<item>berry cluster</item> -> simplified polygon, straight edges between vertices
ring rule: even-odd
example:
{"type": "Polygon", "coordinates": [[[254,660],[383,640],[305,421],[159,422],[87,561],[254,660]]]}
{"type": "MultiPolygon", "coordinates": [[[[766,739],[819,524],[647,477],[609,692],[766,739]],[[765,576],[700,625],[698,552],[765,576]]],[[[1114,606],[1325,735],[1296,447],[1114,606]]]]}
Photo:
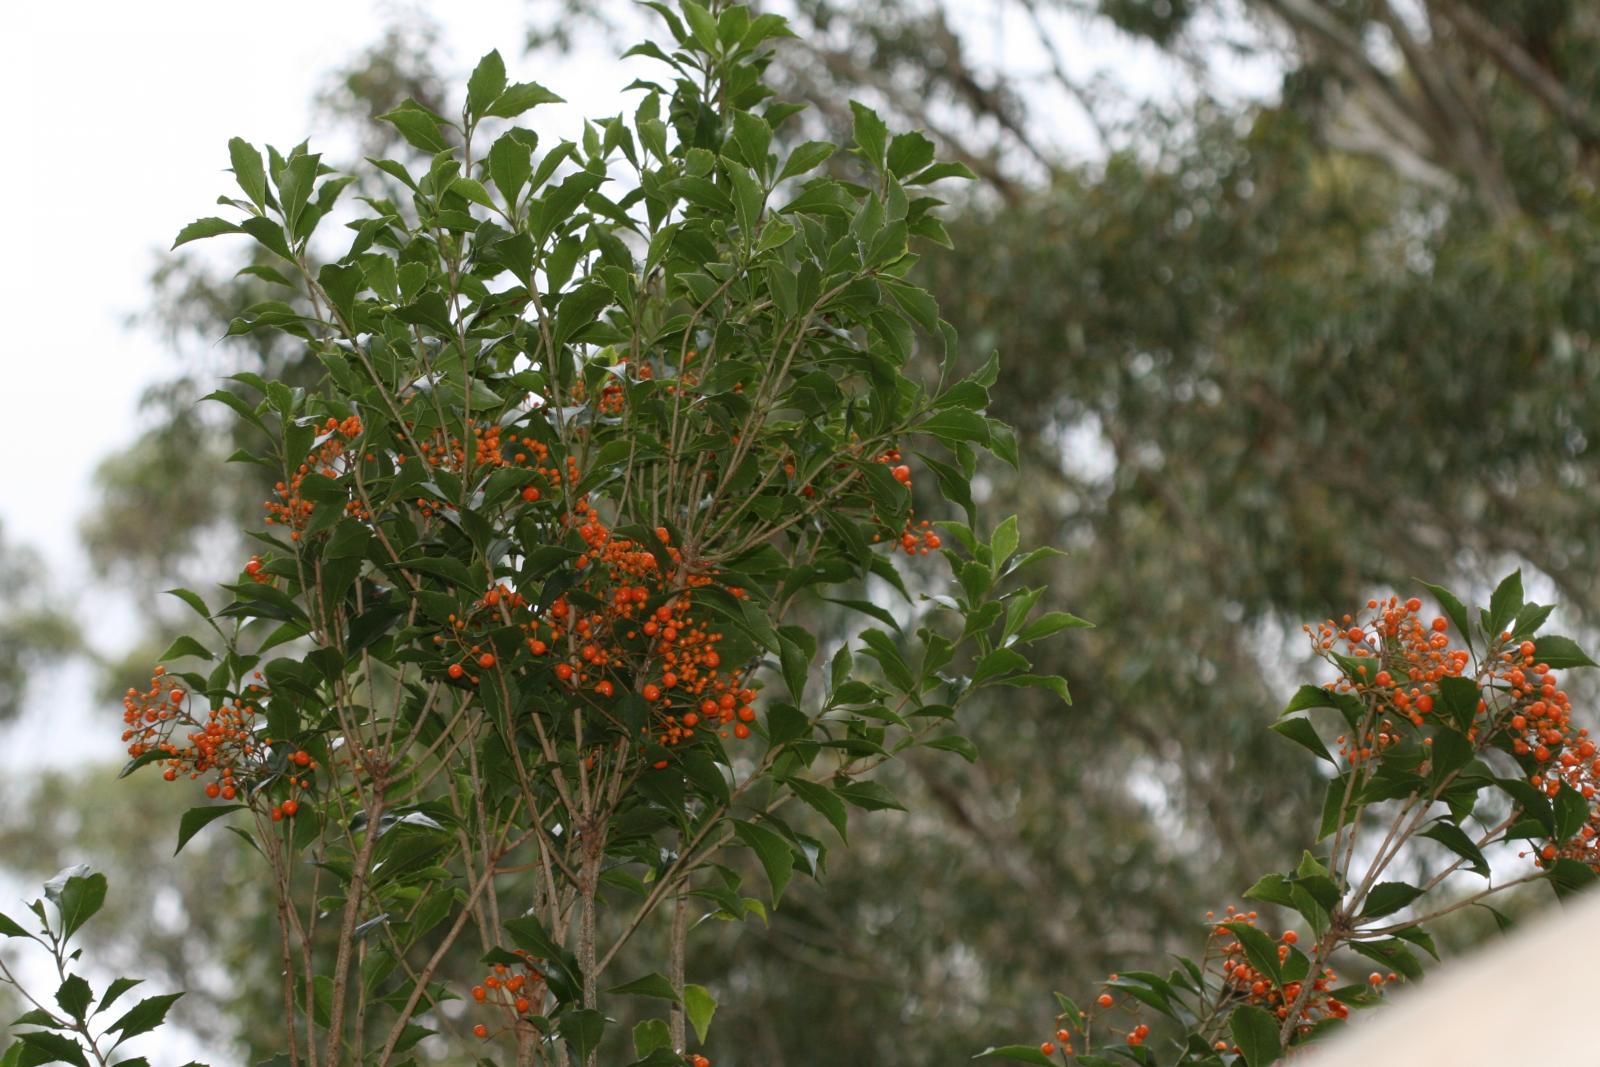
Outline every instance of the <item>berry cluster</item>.
{"type": "MultiPolygon", "coordinates": [[[[531,956],[524,950],[516,950],[515,954],[522,959],[520,964],[509,966],[504,963],[496,963],[480,984],[473,986],[469,994],[475,1003],[488,1005],[498,1010],[507,1019],[506,1026],[513,1026],[522,1018],[543,1014],[547,991],[543,975],[536,967],[541,961],[531,956]]],[[[472,1028],[475,1036],[486,1039],[491,1035],[488,1024],[478,1023],[472,1028]]]]}
{"type": "MultiPolygon", "coordinates": [[[[1304,987],[1304,979],[1286,982],[1280,987],[1249,961],[1242,943],[1229,925],[1219,924],[1212,927],[1208,956],[1219,960],[1224,985],[1241,1001],[1264,1008],[1283,1021],[1293,1006],[1300,1002],[1304,987]]],[[[1305,998],[1298,1011],[1297,1025],[1303,1033],[1323,1019],[1346,1019],[1350,1009],[1330,992],[1336,985],[1336,974],[1330,969],[1324,969],[1311,983],[1311,995],[1305,998]]],[[[1280,966],[1286,963],[1300,936],[1295,931],[1288,930],[1279,937],[1276,950],[1280,966]]],[[[1240,913],[1229,906],[1226,921],[1254,925],[1258,917],[1256,912],[1240,913]]],[[[1215,919],[1214,913],[1207,913],[1208,922],[1215,919]]]]}
{"type": "MultiPolygon", "coordinates": [[[[924,520],[917,524],[913,509],[908,515],[905,525],[895,539],[896,547],[909,556],[924,555],[941,547],[942,541],[938,534],[932,531],[930,522],[924,520]]],[[[912,472],[910,467],[904,463],[902,453],[897,449],[890,449],[877,457],[877,462],[891,466],[891,473],[896,481],[910,489],[912,485],[912,472]]],[[[874,542],[881,541],[883,534],[874,534],[874,542]]]]}
{"type": "MultiPolygon", "coordinates": [[[[323,439],[290,476],[288,482],[278,481],[274,487],[275,499],[264,502],[268,513],[265,523],[289,527],[291,540],[299,540],[316,506],[301,493],[306,477],[314,475],[335,478],[342,473],[341,466],[347,455],[347,443],[360,436],[363,429],[360,418],[353,415],[341,420],[330,416],[322,426],[323,439]]],[[[360,518],[370,518],[357,500],[346,502],[346,511],[360,518]]]]}
{"type": "Polygon", "coordinates": [[[256,736],[259,708],[254,704],[268,692],[258,683],[248,687],[253,700],[236,700],[208,710],[202,721],[194,712],[195,702],[188,692],[168,675],[164,667],[155,667],[148,690],[128,689],[123,699],[125,729],[121,737],[131,758],[157,757],[150,761],[164,766],[163,779],[172,782],[185,775],[191,780],[216,775],[203,789],[209,799],[235,800],[248,785],[281,772],[288,796],[269,809],[273,821],[294,817],[300,809],[299,796],[313,788],[309,775],[318,765],[308,752],[295,748],[283,753],[279,772],[271,739],[256,736]]]}
{"type": "Polygon", "coordinates": [[[1539,849],[1534,862],[1545,867],[1562,858],[1578,860],[1600,873],[1600,757],[1587,729],[1573,723],[1571,701],[1548,664],[1539,660],[1536,643],[1501,631],[1475,668],[1470,650],[1451,647],[1448,621],[1441,616],[1424,625],[1420,618],[1421,600],[1368,600],[1366,612],[1305,628],[1318,655],[1343,658],[1341,677],[1329,687],[1370,700],[1376,711],[1371,728],[1359,736],[1339,738],[1339,754],[1352,763],[1361,763],[1408,737],[1407,728],[1420,728],[1446,714],[1439,691],[1442,679],[1470,676],[1484,693],[1465,732],[1470,741],[1500,744],[1522,759],[1530,783],[1553,799],[1566,787],[1578,793],[1589,806],[1588,820],[1568,840],[1550,840],[1539,849]]]}

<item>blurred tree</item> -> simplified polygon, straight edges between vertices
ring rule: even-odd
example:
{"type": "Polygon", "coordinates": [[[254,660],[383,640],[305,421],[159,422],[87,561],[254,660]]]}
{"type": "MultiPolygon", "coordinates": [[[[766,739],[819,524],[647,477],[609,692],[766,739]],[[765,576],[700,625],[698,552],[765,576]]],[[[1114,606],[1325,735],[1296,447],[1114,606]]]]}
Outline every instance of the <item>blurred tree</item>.
{"type": "Polygon", "coordinates": [[[28,547],[8,542],[0,527],[0,723],[15,717],[22,708],[31,673],[51,659],[80,650],[81,638],[69,614],[54,595],[42,560],[28,547]]]}
{"type": "MultiPolygon", "coordinates": [[[[1065,715],[1027,697],[991,707],[971,731],[985,758],[965,771],[915,763],[899,788],[935,800],[943,818],[884,820],[840,855],[824,888],[797,887],[766,929],[742,930],[689,975],[724,991],[718,1020],[739,1038],[720,1063],[918,1064],[963,1059],[992,1039],[1041,1028],[1049,989],[1088,985],[1132,957],[1154,963],[1198,918],[1303,844],[1310,798],[1270,771],[1284,752],[1263,730],[1295,672],[1298,623],[1418,576],[1474,587],[1519,558],[1543,574],[1581,626],[1600,619],[1595,438],[1600,430],[1594,104],[1600,72],[1600,13],[1572,0],[1360,0],[995,0],[1009,35],[1003,64],[957,0],[796,1],[809,43],[784,54],[790,94],[813,101],[816,127],[848,122],[847,96],[866,95],[933,131],[987,181],[951,226],[960,260],[930,258],[930,279],[976,360],[1001,350],[1000,415],[1018,425],[1027,476],[988,482],[994,511],[1020,510],[1033,536],[1071,550],[1053,575],[1052,594],[1101,628],[1058,644],[1060,660],[1037,666],[1071,676],[1078,705],[1065,715]],[[1163,57],[1184,91],[1155,99],[1115,73],[1083,69],[1082,33],[1111,27],[1163,57]],[[1240,102],[1224,85],[1240,51],[1283,71],[1277,99],[1240,102]],[[1052,135],[1067,116],[1085,121],[1102,147],[1080,159],[1052,135]],[[913,904],[887,908],[875,886],[923,883],[913,904]]],[[[229,279],[180,258],[159,275],[150,322],[170,331],[186,374],[152,395],[152,430],[101,469],[104,503],[85,535],[102,566],[152,587],[239,552],[232,544],[198,557],[219,516],[255,513],[264,494],[250,467],[219,465],[235,445],[193,412],[222,363],[288,369],[270,342],[202,358],[246,288],[267,299],[273,283],[253,273],[229,279]]],[[[437,91],[429,32],[392,35],[340,75],[323,99],[368,155],[403,152],[361,122],[405,95],[437,91]]],[[[532,40],[570,47],[618,5],[539,5],[532,40]]]]}

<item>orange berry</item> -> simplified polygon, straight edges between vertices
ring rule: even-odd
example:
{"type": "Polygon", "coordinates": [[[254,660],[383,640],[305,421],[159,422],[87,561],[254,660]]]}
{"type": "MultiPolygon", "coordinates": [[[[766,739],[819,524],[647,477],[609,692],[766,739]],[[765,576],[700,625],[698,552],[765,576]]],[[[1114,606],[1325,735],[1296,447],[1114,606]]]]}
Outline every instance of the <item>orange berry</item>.
{"type": "Polygon", "coordinates": [[[481,1039],[486,1039],[488,1035],[488,1027],[484,1024],[480,1023],[473,1027],[473,1032],[475,1036],[481,1039]]]}
{"type": "Polygon", "coordinates": [[[1112,995],[1102,993],[1096,1000],[1097,1005],[1102,1008],[1110,1008],[1114,1002],[1112,995]]]}
{"type": "Polygon", "coordinates": [[[452,663],[447,669],[448,676],[453,679],[459,679],[463,677],[465,671],[461,664],[457,663],[452,663]]]}
{"type": "Polygon", "coordinates": [[[486,652],[478,657],[478,663],[481,668],[488,669],[493,667],[496,662],[496,658],[492,653],[486,652]]]}
{"type": "Polygon", "coordinates": [[[527,502],[535,502],[539,500],[541,495],[539,490],[533,486],[527,486],[522,492],[522,499],[527,502]]]}

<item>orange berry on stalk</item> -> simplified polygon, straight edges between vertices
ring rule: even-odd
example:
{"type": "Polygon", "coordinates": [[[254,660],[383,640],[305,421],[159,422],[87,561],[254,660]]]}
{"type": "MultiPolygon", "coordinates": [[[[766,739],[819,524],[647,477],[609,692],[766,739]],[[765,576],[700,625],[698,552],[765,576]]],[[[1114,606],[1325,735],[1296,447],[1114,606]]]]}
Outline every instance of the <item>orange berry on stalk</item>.
{"type": "Polygon", "coordinates": [[[614,692],[614,685],[608,680],[603,680],[595,685],[595,690],[601,697],[610,698],[614,692]]]}
{"type": "Polygon", "coordinates": [[[1056,1035],[1057,1040],[1065,1044],[1070,1042],[1070,1032],[1064,1028],[1057,1030],[1056,1035]]]}
{"type": "Polygon", "coordinates": [[[473,1027],[473,1032],[475,1036],[481,1039],[486,1039],[488,1035],[488,1027],[484,1024],[480,1023],[473,1027]]]}
{"type": "Polygon", "coordinates": [[[527,502],[537,502],[540,498],[540,492],[535,486],[527,486],[522,492],[522,499],[527,502]]]}
{"type": "Polygon", "coordinates": [[[1097,1005],[1102,1008],[1110,1008],[1114,1002],[1112,995],[1102,993],[1096,1000],[1097,1005]]]}
{"type": "Polygon", "coordinates": [[[909,466],[901,464],[891,469],[891,473],[894,478],[903,484],[909,485],[911,481],[911,471],[909,466]]]}
{"type": "Polygon", "coordinates": [[[478,663],[481,668],[488,669],[493,667],[496,662],[496,658],[493,653],[486,652],[478,657],[478,663]]]}
{"type": "Polygon", "coordinates": [[[573,677],[574,671],[570,664],[564,663],[560,663],[555,668],[555,675],[562,681],[568,681],[573,677]]]}
{"type": "Polygon", "coordinates": [[[1291,930],[1285,932],[1282,936],[1282,940],[1287,944],[1292,945],[1296,944],[1298,940],[1298,935],[1295,931],[1291,930]]]}
{"type": "Polygon", "coordinates": [[[742,740],[748,738],[751,732],[748,726],[741,722],[734,725],[733,732],[735,737],[742,740]]]}
{"type": "Polygon", "coordinates": [[[539,639],[535,638],[528,641],[528,647],[531,653],[536,656],[543,655],[547,650],[547,646],[545,642],[539,639]]]}
{"type": "Polygon", "coordinates": [[[292,817],[296,815],[298,810],[298,802],[293,799],[288,799],[283,802],[281,809],[285,817],[292,817]]]}
{"type": "Polygon", "coordinates": [[[483,986],[476,986],[470,991],[474,1001],[481,1003],[486,999],[487,992],[483,986]]]}
{"type": "Polygon", "coordinates": [[[208,784],[205,788],[205,792],[208,797],[214,799],[220,795],[221,791],[221,786],[214,782],[208,784]]]}
{"type": "Polygon", "coordinates": [[[1443,632],[1448,629],[1448,621],[1443,617],[1436,617],[1432,622],[1431,627],[1436,632],[1443,632]]]}
{"type": "Polygon", "coordinates": [[[661,695],[661,689],[656,685],[651,683],[645,685],[642,690],[643,699],[649,702],[654,702],[660,699],[661,695]]]}
{"type": "Polygon", "coordinates": [[[453,679],[459,679],[463,677],[465,671],[461,664],[457,663],[452,663],[447,669],[448,676],[453,679]]]}
{"type": "Polygon", "coordinates": [[[518,997],[515,1001],[515,1008],[517,1012],[522,1013],[528,1011],[530,1006],[530,1001],[525,997],[518,997]]]}

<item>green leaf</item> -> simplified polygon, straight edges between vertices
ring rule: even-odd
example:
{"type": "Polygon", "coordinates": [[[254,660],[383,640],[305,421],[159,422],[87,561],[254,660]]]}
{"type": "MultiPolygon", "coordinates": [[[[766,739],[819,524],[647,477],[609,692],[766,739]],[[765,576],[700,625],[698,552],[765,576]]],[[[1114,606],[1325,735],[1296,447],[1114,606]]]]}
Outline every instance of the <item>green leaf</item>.
{"type": "Polygon", "coordinates": [[[935,437],[948,444],[959,442],[971,442],[987,444],[990,439],[988,424],[983,417],[966,409],[950,408],[936,413],[917,426],[918,431],[935,437]]]}
{"type": "Polygon", "coordinates": [[[657,1050],[671,1050],[671,1036],[669,1027],[665,1021],[658,1019],[647,1019],[636,1025],[633,1031],[633,1039],[635,1055],[642,1058],[657,1050]]]}
{"type": "Polygon", "coordinates": [[[130,1038],[150,1031],[162,1024],[169,1009],[184,994],[180,992],[144,998],[108,1028],[121,1033],[118,1044],[130,1038]]]}
{"type": "Polygon", "coordinates": [[[1440,818],[1423,831],[1420,836],[1436,841],[1457,855],[1468,861],[1474,872],[1483,877],[1489,877],[1490,870],[1486,859],[1474,841],[1456,825],[1445,818],[1440,818]]]}
{"type": "Polygon", "coordinates": [[[133,979],[120,976],[111,982],[96,1008],[97,1012],[104,1011],[124,993],[142,983],[143,979],[133,979]]]}
{"type": "Polygon", "coordinates": [[[509,118],[515,117],[538,105],[550,103],[563,103],[564,99],[540,85],[531,82],[514,84],[505,90],[484,113],[485,116],[509,118]]]}
{"type": "Polygon", "coordinates": [[[1271,729],[1301,745],[1319,757],[1331,763],[1336,762],[1316,731],[1307,718],[1300,716],[1282,719],[1272,725],[1271,729]]]}
{"type": "Polygon", "coordinates": [[[228,144],[232,169],[237,182],[248,198],[259,208],[265,206],[267,190],[267,179],[261,155],[251,144],[235,136],[229,140],[228,144]]]}
{"type": "Polygon", "coordinates": [[[23,1058],[18,1061],[20,1065],[44,1064],[62,1062],[82,1067],[88,1067],[88,1062],[78,1043],[59,1034],[43,1031],[16,1034],[17,1039],[33,1052],[23,1052],[23,1058]]]}
{"type": "Polygon", "coordinates": [[[532,174],[531,151],[528,145],[509,133],[497,139],[491,146],[488,155],[488,167],[491,178],[508,203],[515,199],[532,174]]]}
{"type": "Polygon", "coordinates": [[[1587,889],[1597,881],[1597,876],[1586,862],[1564,857],[1557,860],[1550,869],[1547,876],[1558,897],[1563,900],[1587,889]]]}
{"type": "Polygon", "coordinates": [[[1242,895],[1247,898],[1289,907],[1293,907],[1293,897],[1289,881],[1281,874],[1270,874],[1263,877],[1242,895]]]}
{"type": "Polygon", "coordinates": [[[979,757],[979,753],[975,744],[968,738],[958,735],[944,735],[923,743],[924,747],[953,752],[959,755],[969,763],[976,763],[979,757]]]}
{"type": "Polygon", "coordinates": [[[1464,732],[1470,728],[1476,716],[1481,695],[1478,685],[1471,678],[1448,676],[1439,680],[1439,691],[1446,709],[1457,728],[1464,732]]]}
{"type": "Polygon", "coordinates": [[[205,217],[191,223],[181,229],[171,247],[173,249],[192,241],[224,234],[229,234],[241,232],[240,226],[227,220],[215,217],[205,217]]]}
{"type": "Polygon", "coordinates": [[[1535,660],[1546,664],[1553,669],[1565,669],[1577,667],[1592,667],[1597,665],[1571,638],[1557,635],[1546,635],[1535,640],[1535,660]]]}
{"type": "Polygon", "coordinates": [[[55,997],[56,1001],[72,1018],[83,1021],[92,998],[92,992],[86,980],[75,974],[67,976],[58,988],[55,997]]]}
{"type": "Polygon", "coordinates": [[[46,896],[57,905],[62,923],[61,937],[64,942],[100,909],[104,902],[107,890],[107,879],[102,873],[90,873],[87,867],[79,866],[61,872],[45,885],[46,896]]]}
{"type": "Polygon", "coordinates": [[[1459,634],[1470,644],[1471,636],[1467,610],[1464,604],[1448,590],[1440,586],[1419,580],[1421,584],[1439,603],[1446,616],[1456,628],[1459,634]]]}
{"type": "Polygon", "coordinates": [[[499,52],[495,50],[483,56],[469,77],[467,91],[467,105],[470,114],[479,115],[499,98],[507,87],[507,76],[504,62],[499,52]]]}
{"type": "Polygon", "coordinates": [[[924,168],[933,161],[935,150],[934,143],[919,131],[909,131],[895,136],[890,143],[887,155],[887,167],[894,176],[903,179],[924,168]]]}
{"type": "Polygon", "coordinates": [[[1355,940],[1348,942],[1348,948],[1410,979],[1420,978],[1422,974],[1421,963],[1405,944],[1397,939],[1391,938],[1377,941],[1355,940]]]}
{"type": "Polygon", "coordinates": [[[333,306],[346,324],[353,322],[355,297],[365,283],[364,272],[358,264],[342,264],[328,263],[318,271],[318,283],[327,294],[333,306]]]}
{"type": "Polygon", "coordinates": [[[1563,842],[1575,835],[1587,823],[1590,812],[1589,803],[1578,790],[1563,782],[1554,800],[1555,832],[1554,837],[1559,842],[1563,842]]]}
{"type": "Polygon", "coordinates": [[[31,936],[28,931],[5,914],[0,913],[0,937],[26,937],[31,936]]]}
{"type": "Polygon", "coordinates": [[[408,143],[421,150],[431,154],[445,151],[449,146],[443,135],[439,120],[415,101],[408,100],[396,108],[376,118],[380,121],[387,121],[394,125],[408,143]]]}
{"type": "Polygon", "coordinates": [[[1018,640],[1024,642],[1033,642],[1052,635],[1063,630],[1077,628],[1095,628],[1093,623],[1066,612],[1058,611],[1050,611],[1027,623],[1018,633],[1018,640]]]}
{"type": "Polygon", "coordinates": [[[776,907],[784,889],[791,879],[794,865],[794,854],[789,844],[781,835],[758,824],[737,821],[734,826],[736,836],[756,853],[768,877],[771,887],[771,903],[776,907]]]}
{"type": "Polygon", "coordinates": [[[1365,711],[1359,700],[1349,694],[1339,693],[1316,685],[1301,685],[1279,716],[1287,716],[1298,711],[1326,707],[1340,710],[1348,722],[1353,714],[1358,719],[1365,711]]]}
{"type": "Polygon", "coordinates": [[[1274,985],[1282,985],[1282,974],[1276,943],[1264,933],[1243,920],[1222,924],[1238,938],[1252,966],[1270,977],[1274,985]]]}
{"type": "Polygon", "coordinates": [[[799,145],[791,152],[779,174],[780,181],[809,172],[831,157],[837,150],[837,145],[826,141],[809,141],[799,145]]]}
{"type": "Polygon", "coordinates": [[[1264,1067],[1278,1060],[1283,1055],[1278,1036],[1280,1024],[1276,1018],[1261,1008],[1245,1005],[1235,1010],[1229,1019],[1229,1029],[1247,1067],[1264,1067]]]}
{"type": "Polygon", "coordinates": [[[805,803],[824,816],[840,836],[841,840],[847,843],[848,815],[845,805],[833,791],[818,783],[800,778],[789,778],[783,782],[805,803]]]}
{"type": "Polygon", "coordinates": [[[681,6],[694,39],[707,53],[716,53],[719,43],[719,38],[716,20],[706,8],[694,0],[681,0],[681,6]]]}
{"type": "Polygon", "coordinates": [[[590,1009],[582,1009],[569,1012],[562,1019],[559,1026],[560,1036],[576,1054],[576,1060],[580,1063],[586,1062],[591,1052],[597,1048],[603,1036],[607,1020],[601,1012],[590,1009]]]}
{"type": "Polygon", "coordinates": [[[1020,1062],[1054,1067],[1055,1061],[1044,1055],[1038,1046],[1022,1045],[993,1046],[974,1056],[973,1059],[988,1058],[1000,1058],[1020,1062]]]}
{"type": "Polygon", "coordinates": [[[159,662],[166,663],[179,658],[188,657],[194,657],[209,661],[213,658],[213,654],[203,645],[193,637],[184,635],[176,638],[173,642],[159,658],[159,662]]]}
{"type": "Polygon", "coordinates": [[[686,1013],[698,1041],[703,1044],[717,1006],[717,1001],[705,987],[693,984],[685,985],[683,999],[686,1013]]]}
{"type": "Polygon", "coordinates": [[[1492,594],[1485,625],[1490,641],[1497,640],[1499,635],[1523,606],[1523,590],[1520,569],[1505,577],[1492,594]]]}
{"type": "Polygon", "coordinates": [[[1044,688],[1055,694],[1062,702],[1070,706],[1072,701],[1068,684],[1064,678],[1058,675],[1021,674],[997,679],[997,684],[1015,687],[1025,687],[1044,688]]]}
{"type": "Polygon", "coordinates": [[[677,1002],[679,998],[670,981],[664,976],[658,973],[652,973],[606,991],[613,994],[652,997],[677,1002]]]}
{"type": "Polygon", "coordinates": [[[1419,888],[1403,882],[1383,882],[1374,886],[1368,894],[1357,920],[1376,918],[1391,914],[1407,906],[1422,894],[1419,888]]]}
{"type": "Polygon", "coordinates": [[[888,140],[886,125],[873,110],[858,102],[851,100],[849,105],[854,117],[853,133],[857,153],[875,170],[881,170],[885,163],[888,140]]]}
{"type": "Polygon", "coordinates": [[[212,822],[244,807],[243,803],[201,806],[189,809],[181,816],[177,845],[173,855],[181,851],[192,837],[212,822]]]}

